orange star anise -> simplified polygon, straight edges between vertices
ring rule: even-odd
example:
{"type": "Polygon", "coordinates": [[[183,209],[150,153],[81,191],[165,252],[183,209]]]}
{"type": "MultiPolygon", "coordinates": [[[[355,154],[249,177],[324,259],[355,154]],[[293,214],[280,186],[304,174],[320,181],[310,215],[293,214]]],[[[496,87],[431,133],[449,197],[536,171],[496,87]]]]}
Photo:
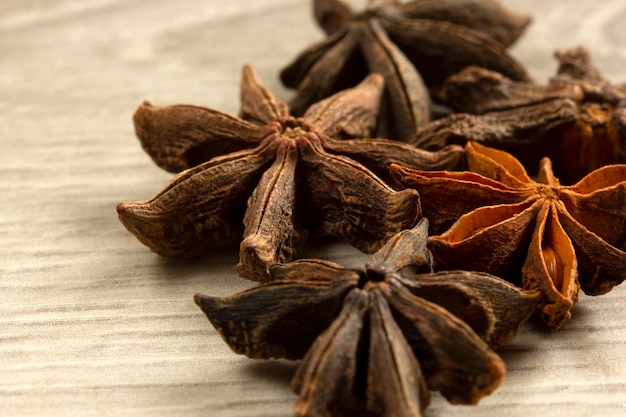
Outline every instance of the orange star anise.
{"type": "Polygon", "coordinates": [[[546,325],[556,329],[572,316],[570,311],[578,299],[579,286],[586,294],[599,295],[607,292],[626,279],[626,165],[609,165],[593,171],[573,186],[561,186],[552,171],[551,162],[547,157],[541,160],[536,182],[529,177],[520,162],[507,153],[468,141],[466,152],[470,172],[428,172],[392,165],[391,174],[399,184],[416,190],[420,193],[424,215],[430,219],[435,233],[439,233],[452,224],[443,234],[429,237],[429,247],[433,253],[437,269],[461,269],[485,271],[502,277],[530,289],[540,288],[545,297],[538,310],[546,325]]]}

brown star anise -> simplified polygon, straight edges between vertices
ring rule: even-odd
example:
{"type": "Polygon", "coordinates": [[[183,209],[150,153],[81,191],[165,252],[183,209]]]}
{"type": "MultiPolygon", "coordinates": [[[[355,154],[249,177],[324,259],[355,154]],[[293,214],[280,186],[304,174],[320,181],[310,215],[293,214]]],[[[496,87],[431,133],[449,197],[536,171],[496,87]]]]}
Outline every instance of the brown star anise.
{"type": "Polygon", "coordinates": [[[300,118],[290,117],[287,107],[262,86],[250,66],[243,69],[241,119],[220,112],[195,106],[156,107],[146,103],[137,110],[134,119],[137,133],[144,147],[158,165],[171,170],[187,169],[175,177],[167,187],[150,200],[118,205],[119,220],[143,243],[159,254],[192,257],[241,237],[245,225],[237,270],[242,277],[258,280],[267,279],[270,265],[290,261],[298,256],[309,231],[346,240],[362,251],[373,252],[398,231],[413,226],[420,216],[419,197],[414,190],[395,191],[371,171],[387,176],[389,163],[396,162],[429,169],[452,168],[461,158],[462,148],[454,147],[434,154],[402,143],[381,139],[332,139],[350,136],[367,136],[375,124],[383,82],[381,75],[373,74],[355,88],[338,94],[314,105],[300,118]]]}
{"type": "Polygon", "coordinates": [[[472,140],[513,153],[525,167],[536,167],[543,155],[553,159],[555,173],[565,184],[572,184],[593,170],[608,164],[626,163],[626,84],[610,84],[593,65],[588,51],[580,47],[556,52],[560,65],[556,76],[545,86],[515,81],[495,72],[475,67],[470,67],[449,78],[441,91],[442,101],[460,111],[473,114],[455,114],[424,127],[415,139],[408,141],[424,148],[440,147],[447,143],[460,143],[465,140],[472,140]]]}
{"type": "Polygon", "coordinates": [[[439,391],[452,403],[474,403],[497,387],[505,372],[503,361],[488,347],[501,345],[512,339],[521,325],[533,312],[539,299],[539,292],[527,292],[491,275],[461,271],[431,273],[432,257],[427,248],[428,221],[423,218],[414,229],[402,231],[372,256],[364,268],[346,268],[334,263],[320,260],[301,260],[272,267],[271,274],[274,280],[230,297],[217,298],[196,294],[195,300],[224,339],[235,352],[254,358],[274,358],[303,359],[292,382],[293,389],[300,395],[295,414],[299,416],[419,416],[429,401],[429,389],[439,391]]]}
{"type": "Polygon", "coordinates": [[[523,31],[530,19],[507,10],[495,0],[425,0],[403,3],[393,0],[370,0],[364,11],[356,13],[349,4],[340,0],[313,0],[314,14],[318,23],[328,35],[326,39],[308,48],[281,72],[281,79],[286,86],[299,89],[297,95],[290,105],[294,114],[300,114],[311,104],[340,90],[355,85],[369,73],[376,72],[384,76],[387,90],[383,102],[379,130],[379,135],[406,141],[415,134],[416,128],[428,122],[430,115],[430,101],[425,85],[436,92],[446,77],[471,64],[478,65],[498,71],[515,80],[530,80],[523,67],[507,52],[506,47],[514,42],[523,31]]]}
{"type": "Polygon", "coordinates": [[[422,198],[424,215],[430,219],[437,234],[454,222],[450,229],[438,236],[432,236],[428,242],[438,269],[468,269],[489,272],[517,283],[521,271],[521,284],[528,289],[540,288],[545,298],[540,305],[540,313],[545,323],[552,328],[559,328],[571,315],[570,310],[577,301],[579,285],[586,294],[597,295],[606,293],[626,278],[626,181],[626,165],[610,165],[594,171],[573,186],[561,186],[553,174],[550,159],[541,159],[537,183],[529,178],[523,166],[510,154],[468,141],[466,152],[470,172],[426,172],[393,165],[391,169],[392,175],[400,184],[417,190],[422,198]]]}

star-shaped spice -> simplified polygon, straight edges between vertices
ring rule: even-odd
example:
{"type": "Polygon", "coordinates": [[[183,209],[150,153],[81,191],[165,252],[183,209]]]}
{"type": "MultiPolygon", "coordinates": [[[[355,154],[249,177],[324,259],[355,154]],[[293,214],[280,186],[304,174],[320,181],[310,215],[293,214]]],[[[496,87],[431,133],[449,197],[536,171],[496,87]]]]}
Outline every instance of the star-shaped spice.
{"type": "Polygon", "coordinates": [[[389,240],[362,268],[348,268],[323,260],[300,260],[289,264],[275,265],[271,270],[273,280],[230,297],[218,298],[196,294],[195,300],[224,339],[235,352],[254,358],[275,358],[302,359],[291,386],[299,395],[295,416],[419,416],[429,401],[429,390],[439,391],[452,403],[473,404],[497,387],[505,372],[504,364],[489,346],[500,346],[513,338],[521,325],[533,312],[539,299],[539,292],[527,292],[491,275],[461,271],[433,273],[431,267],[432,257],[427,248],[428,220],[423,218],[414,229],[403,231],[389,240]]]}
{"type": "Polygon", "coordinates": [[[447,143],[461,143],[465,140],[472,140],[510,152],[516,156],[525,167],[534,169],[543,155],[553,159],[555,174],[566,184],[572,184],[593,170],[605,165],[626,162],[626,84],[612,84],[602,76],[594,66],[589,53],[585,48],[580,47],[556,52],[560,64],[556,76],[545,86],[515,81],[495,72],[475,67],[470,67],[449,78],[441,91],[442,101],[458,110],[469,114],[454,114],[424,127],[417,137],[408,142],[427,149],[431,146],[440,147],[447,143]]]}
{"type": "Polygon", "coordinates": [[[218,246],[243,239],[237,270],[242,277],[258,280],[267,279],[270,266],[278,262],[287,262],[297,258],[309,232],[340,237],[366,253],[376,251],[391,236],[403,229],[412,227],[420,216],[419,197],[414,190],[395,191],[373,173],[388,176],[388,166],[393,162],[429,169],[450,169],[460,161],[463,149],[455,147],[433,153],[391,140],[359,138],[368,135],[375,123],[384,80],[374,73],[355,88],[337,94],[312,106],[301,119],[290,116],[287,107],[262,86],[250,66],[243,69],[241,117],[233,117],[217,111],[195,106],[156,107],[146,103],[137,110],[134,119],[137,133],[144,148],[160,166],[172,170],[187,169],[177,175],[165,189],[147,201],[119,204],[118,209],[119,219],[138,239],[159,254],[188,257],[200,255],[218,246]]]}
{"type": "Polygon", "coordinates": [[[540,313],[547,326],[558,328],[571,316],[570,310],[577,301],[579,285],[586,294],[597,295],[605,293],[626,279],[626,195],[626,165],[610,165],[594,171],[572,186],[561,186],[553,174],[550,159],[544,158],[540,163],[537,181],[532,181],[519,161],[507,153],[468,141],[466,152],[470,172],[426,172],[393,165],[391,171],[394,178],[404,186],[418,190],[422,198],[424,215],[431,220],[435,233],[443,232],[451,223],[451,228],[438,236],[432,236],[429,241],[437,269],[468,269],[489,272],[519,284],[520,270],[522,286],[531,289],[540,288],[545,298],[540,305],[540,313]]]}
{"type": "Polygon", "coordinates": [[[494,0],[431,0],[402,3],[395,0],[370,0],[365,10],[356,13],[349,4],[340,0],[313,0],[315,19],[328,35],[326,39],[308,48],[281,72],[282,81],[287,87],[299,89],[291,105],[294,114],[301,114],[309,105],[342,89],[355,85],[369,73],[376,72],[384,75],[387,91],[384,99],[378,135],[406,141],[415,134],[416,128],[428,122],[430,117],[430,101],[426,86],[436,92],[446,77],[469,65],[474,64],[500,72],[515,80],[530,80],[523,67],[507,52],[506,47],[514,42],[529,22],[529,18],[511,12],[494,0]]]}

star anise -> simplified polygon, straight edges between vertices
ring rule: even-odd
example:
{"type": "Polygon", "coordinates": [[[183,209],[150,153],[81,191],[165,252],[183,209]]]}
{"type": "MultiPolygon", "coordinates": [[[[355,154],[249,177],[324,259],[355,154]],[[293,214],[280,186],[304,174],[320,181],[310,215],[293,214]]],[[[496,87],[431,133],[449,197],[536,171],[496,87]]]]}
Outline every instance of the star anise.
{"type": "Polygon", "coordinates": [[[340,237],[364,252],[373,252],[398,231],[413,226],[420,216],[419,197],[414,190],[395,191],[372,172],[387,176],[389,163],[396,162],[429,169],[452,168],[461,158],[463,148],[455,147],[433,154],[402,143],[381,139],[332,139],[353,136],[367,136],[375,124],[383,82],[381,75],[373,74],[355,88],[337,94],[312,106],[301,119],[290,116],[287,107],[262,86],[250,66],[243,69],[241,119],[198,106],[157,107],[146,103],[137,110],[134,119],[137,133],[145,149],[160,166],[172,170],[187,169],[177,175],[165,189],[147,201],[119,204],[118,209],[120,221],[143,243],[159,254],[188,257],[200,255],[216,247],[244,237],[237,270],[242,277],[258,280],[267,279],[269,268],[273,263],[290,261],[297,258],[309,232],[340,237]]]}
{"type": "Polygon", "coordinates": [[[357,14],[347,2],[339,0],[313,0],[315,19],[328,35],[326,39],[308,48],[280,73],[285,86],[298,89],[297,95],[290,105],[294,114],[301,114],[310,104],[345,88],[355,85],[369,73],[376,72],[384,75],[387,89],[383,102],[378,135],[406,141],[415,134],[416,128],[428,122],[430,115],[430,100],[426,86],[436,92],[447,76],[455,73],[468,65],[474,64],[500,72],[515,80],[530,80],[525,70],[507,51],[506,47],[515,41],[530,21],[528,17],[513,13],[494,0],[426,0],[401,3],[395,0],[370,0],[365,9],[357,14]]]}
{"type": "Polygon", "coordinates": [[[426,172],[393,165],[391,171],[394,178],[403,185],[417,190],[422,197],[424,215],[431,220],[437,234],[454,222],[450,229],[438,236],[432,236],[429,241],[437,269],[465,269],[485,271],[513,281],[529,289],[540,288],[545,298],[540,305],[540,314],[547,325],[556,329],[572,316],[570,311],[578,298],[579,286],[586,294],[595,295],[606,293],[626,278],[626,189],[626,165],[610,165],[594,171],[572,186],[561,186],[554,176],[549,157],[541,160],[537,182],[533,181],[519,162],[508,153],[473,143],[468,141],[466,152],[470,172],[426,172]]]}
{"type": "Polygon", "coordinates": [[[555,173],[565,184],[572,184],[593,170],[605,165],[626,162],[626,84],[610,84],[593,65],[588,51],[580,47],[556,52],[560,64],[556,76],[545,86],[515,81],[495,72],[475,67],[470,67],[449,78],[441,91],[442,101],[460,111],[473,114],[456,114],[437,121],[426,127],[410,142],[425,148],[442,146],[447,143],[460,143],[464,140],[472,140],[513,153],[527,168],[536,166],[543,155],[553,159],[555,173]]]}
{"type": "Polygon", "coordinates": [[[303,359],[292,382],[292,388],[300,395],[295,414],[299,416],[419,416],[429,401],[429,389],[439,391],[452,403],[474,403],[497,387],[505,372],[503,361],[489,348],[502,345],[512,339],[521,325],[533,312],[539,298],[538,292],[527,292],[491,275],[461,271],[433,273],[431,267],[432,257],[427,248],[428,221],[423,217],[415,228],[403,231],[388,241],[363,268],[347,268],[331,262],[311,259],[276,265],[270,270],[273,280],[230,297],[218,298],[196,294],[195,300],[224,339],[235,352],[254,358],[274,358],[303,359]]]}

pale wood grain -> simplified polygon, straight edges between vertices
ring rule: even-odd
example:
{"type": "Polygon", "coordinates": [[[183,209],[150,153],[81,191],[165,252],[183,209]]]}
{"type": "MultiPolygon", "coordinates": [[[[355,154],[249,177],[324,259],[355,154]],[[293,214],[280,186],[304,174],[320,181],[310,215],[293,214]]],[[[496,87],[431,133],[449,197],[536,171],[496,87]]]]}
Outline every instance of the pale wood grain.
{"type": "MultiPolygon", "coordinates": [[[[209,106],[231,113],[237,112],[240,65],[251,62],[269,88],[285,99],[291,94],[279,84],[276,72],[306,46],[322,36],[310,18],[309,2],[298,0],[254,0],[227,2],[216,0],[151,1],[129,0],[6,0],[0,3],[0,289],[0,415],[5,416],[169,416],[290,417],[295,398],[288,385],[296,364],[281,361],[257,362],[235,355],[226,346],[191,299],[195,291],[225,296],[253,285],[238,278],[232,269],[238,257],[234,251],[224,251],[196,261],[164,260],[145,249],[116,221],[115,204],[145,198],[160,190],[172,175],[156,169],[135,140],[130,119],[135,108],[145,99],[160,104],[187,103],[209,106]]],[[[551,333],[532,323],[502,353],[509,371],[504,385],[476,407],[455,407],[436,396],[426,415],[432,417],[462,414],[469,416],[626,416],[626,290],[623,286],[600,298],[584,297],[574,311],[574,319],[559,332],[551,333]]],[[[621,0],[579,1],[560,0],[509,2],[511,7],[534,14],[534,23],[513,50],[539,80],[545,80],[555,70],[552,49],[586,43],[593,48],[598,65],[615,81],[626,81],[626,5],[621,0]]],[[[355,265],[363,257],[344,245],[314,247],[309,254],[355,265]]]]}

